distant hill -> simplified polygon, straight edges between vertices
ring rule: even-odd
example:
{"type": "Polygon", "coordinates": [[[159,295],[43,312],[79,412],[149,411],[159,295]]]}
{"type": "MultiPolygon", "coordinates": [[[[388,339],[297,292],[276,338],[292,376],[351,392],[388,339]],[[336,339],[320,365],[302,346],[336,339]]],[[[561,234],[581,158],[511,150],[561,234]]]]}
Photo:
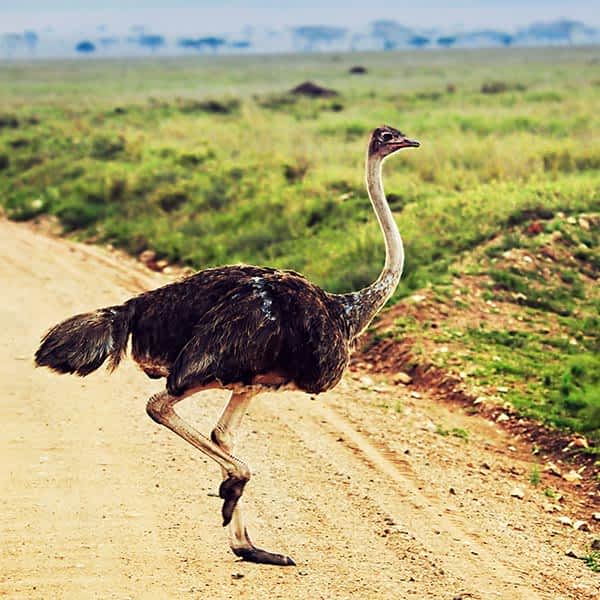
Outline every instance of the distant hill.
{"type": "Polygon", "coordinates": [[[167,35],[140,25],[132,26],[127,34],[118,34],[101,25],[90,31],[73,31],[68,34],[59,34],[50,30],[39,32],[29,31],[0,33],[0,58],[9,59],[91,56],[111,57],[154,55],[171,55],[266,53],[334,51],[338,52],[355,51],[442,48],[460,48],[600,44],[600,30],[578,21],[562,19],[554,22],[538,22],[510,31],[496,29],[464,30],[416,28],[408,27],[394,20],[381,20],[371,23],[361,30],[325,25],[303,25],[282,29],[247,27],[241,32],[230,34],[215,31],[208,35],[188,36],[167,35]]]}

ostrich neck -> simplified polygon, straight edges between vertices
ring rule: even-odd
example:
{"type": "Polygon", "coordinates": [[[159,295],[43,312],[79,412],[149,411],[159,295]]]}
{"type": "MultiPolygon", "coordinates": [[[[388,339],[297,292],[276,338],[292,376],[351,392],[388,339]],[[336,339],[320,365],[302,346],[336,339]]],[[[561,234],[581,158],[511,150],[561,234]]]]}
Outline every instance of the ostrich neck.
{"type": "Polygon", "coordinates": [[[382,160],[378,157],[368,157],[366,164],[366,180],[368,193],[384,237],[386,254],[384,267],[379,276],[372,284],[352,294],[346,295],[346,304],[351,322],[351,329],[353,338],[363,332],[377,313],[381,309],[397,287],[403,270],[404,258],[403,242],[385,196],[382,180],[382,160]]]}

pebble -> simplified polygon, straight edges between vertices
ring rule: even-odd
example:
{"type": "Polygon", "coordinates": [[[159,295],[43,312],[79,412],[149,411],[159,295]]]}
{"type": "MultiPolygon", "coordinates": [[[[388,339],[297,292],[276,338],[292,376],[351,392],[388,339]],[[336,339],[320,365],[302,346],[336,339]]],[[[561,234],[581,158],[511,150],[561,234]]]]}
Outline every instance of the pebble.
{"type": "Polygon", "coordinates": [[[587,231],[591,230],[590,229],[590,224],[588,220],[582,217],[581,216],[578,220],[578,222],[579,226],[587,231]]]}
{"type": "Polygon", "coordinates": [[[400,384],[407,385],[411,383],[412,382],[412,378],[411,376],[404,372],[400,372],[395,374],[392,380],[394,384],[400,384]]]}
{"type": "Polygon", "coordinates": [[[600,512],[596,512],[592,514],[592,516],[593,520],[600,521],[600,512]]]}
{"type": "Polygon", "coordinates": [[[576,437],[572,442],[573,446],[581,448],[589,448],[589,444],[586,438],[584,437],[576,437]]]}
{"type": "Polygon", "coordinates": [[[582,476],[576,471],[574,470],[570,470],[570,471],[562,476],[565,480],[571,483],[578,483],[582,480],[582,476]]]}
{"type": "Polygon", "coordinates": [[[573,528],[576,530],[586,531],[590,531],[590,527],[589,527],[588,523],[582,520],[578,520],[573,523],[573,528]]]}
{"type": "Polygon", "coordinates": [[[138,259],[138,260],[144,264],[153,263],[156,259],[156,254],[154,251],[150,250],[145,250],[139,254],[138,259]]]}
{"type": "Polygon", "coordinates": [[[511,492],[511,497],[515,497],[521,499],[523,499],[525,494],[523,489],[519,487],[515,487],[511,492]]]}
{"type": "Polygon", "coordinates": [[[500,413],[496,418],[496,422],[505,422],[510,420],[510,417],[505,413],[500,413]]]}
{"type": "Polygon", "coordinates": [[[544,468],[544,472],[545,471],[557,476],[561,476],[561,472],[559,468],[552,462],[548,462],[544,468]]]}
{"type": "Polygon", "coordinates": [[[388,389],[385,385],[376,385],[371,388],[372,390],[373,391],[377,393],[385,393],[389,390],[388,389]]]}
{"type": "Polygon", "coordinates": [[[573,523],[571,519],[569,517],[565,516],[560,516],[558,519],[559,522],[563,525],[567,526],[571,526],[573,523]]]}

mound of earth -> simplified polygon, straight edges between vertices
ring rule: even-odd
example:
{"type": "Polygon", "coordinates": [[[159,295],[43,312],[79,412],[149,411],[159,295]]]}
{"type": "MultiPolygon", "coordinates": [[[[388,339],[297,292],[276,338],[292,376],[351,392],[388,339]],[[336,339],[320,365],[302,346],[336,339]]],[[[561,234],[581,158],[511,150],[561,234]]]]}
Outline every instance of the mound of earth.
{"type": "Polygon", "coordinates": [[[294,88],[289,92],[295,95],[302,95],[310,97],[330,97],[337,96],[339,93],[332,89],[326,88],[314,83],[315,82],[305,81],[294,88]]]}
{"type": "Polygon", "coordinates": [[[353,74],[360,75],[368,73],[367,68],[361,65],[355,65],[350,68],[348,72],[350,73],[348,74],[353,74]]]}

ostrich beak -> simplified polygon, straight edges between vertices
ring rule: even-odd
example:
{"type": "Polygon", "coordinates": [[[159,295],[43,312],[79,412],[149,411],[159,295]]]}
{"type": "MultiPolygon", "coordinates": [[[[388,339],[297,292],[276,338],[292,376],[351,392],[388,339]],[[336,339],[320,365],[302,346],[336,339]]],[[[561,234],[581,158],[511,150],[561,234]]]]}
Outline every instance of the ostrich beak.
{"type": "Polygon", "coordinates": [[[415,147],[415,148],[420,147],[420,143],[419,141],[407,138],[402,138],[404,139],[397,141],[398,148],[415,147]]]}

